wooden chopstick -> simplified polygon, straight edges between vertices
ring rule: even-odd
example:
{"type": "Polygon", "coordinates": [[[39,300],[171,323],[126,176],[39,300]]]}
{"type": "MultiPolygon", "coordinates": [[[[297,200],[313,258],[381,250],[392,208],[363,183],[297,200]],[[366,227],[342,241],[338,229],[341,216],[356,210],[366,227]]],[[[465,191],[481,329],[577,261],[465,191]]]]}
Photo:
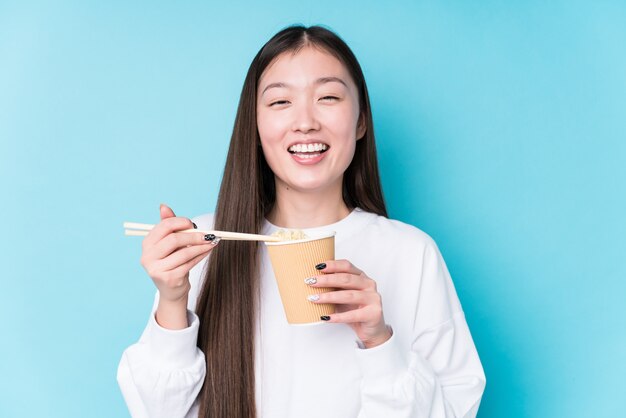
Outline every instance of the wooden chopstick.
{"type": "MultiPolygon", "coordinates": [[[[197,233],[212,234],[224,240],[237,240],[260,241],[278,242],[283,240],[280,238],[275,236],[254,234],[231,232],[225,231],[192,229],[187,229],[178,231],[176,232],[191,233],[197,233]]],[[[125,235],[130,236],[143,236],[147,235],[149,231],[153,229],[155,225],[151,224],[128,222],[124,222],[125,235]]]]}

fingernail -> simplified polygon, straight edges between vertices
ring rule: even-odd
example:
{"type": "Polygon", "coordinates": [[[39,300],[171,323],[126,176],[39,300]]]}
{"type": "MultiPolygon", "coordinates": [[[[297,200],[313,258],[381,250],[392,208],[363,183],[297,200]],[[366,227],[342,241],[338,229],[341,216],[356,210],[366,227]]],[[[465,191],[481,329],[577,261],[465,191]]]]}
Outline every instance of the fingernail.
{"type": "Polygon", "coordinates": [[[216,246],[221,240],[221,238],[219,237],[217,237],[211,241],[210,244],[213,244],[211,245],[216,246]]]}
{"type": "Polygon", "coordinates": [[[211,242],[215,240],[216,238],[217,237],[213,234],[206,234],[204,237],[205,240],[207,241],[211,241],[211,242]]]}
{"type": "Polygon", "coordinates": [[[307,299],[312,302],[317,301],[321,298],[320,297],[318,294],[315,294],[307,296],[307,299]]]}
{"type": "Polygon", "coordinates": [[[192,222],[194,229],[198,229],[198,228],[196,224],[192,222]]]}
{"type": "Polygon", "coordinates": [[[330,320],[330,316],[329,316],[323,315],[325,316],[321,316],[320,319],[323,321],[328,321],[330,320]]]}
{"type": "Polygon", "coordinates": [[[318,270],[322,270],[326,268],[326,263],[321,263],[317,265],[314,267],[318,270]]]}
{"type": "Polygon", "coordinates": [[[308,278],[304,280],[305,284],[310,285],[316,284],[317,282],[316,278],[308,278]]]}

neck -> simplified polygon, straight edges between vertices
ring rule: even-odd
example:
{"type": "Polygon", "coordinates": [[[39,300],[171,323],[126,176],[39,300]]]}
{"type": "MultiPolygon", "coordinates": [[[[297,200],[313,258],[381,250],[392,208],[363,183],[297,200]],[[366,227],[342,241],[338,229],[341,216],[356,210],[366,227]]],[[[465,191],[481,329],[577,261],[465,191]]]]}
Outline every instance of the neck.
{"type": "Polygon", "coordinates": [[[278,182],[276,184],[276,201],[273,208],[267,218],[274,225],[285,228],[295,228],[299,229],[310,228],[336,223],[350,214],[350,210],[343,201],[341,180],[337,185],[329,189],[321,191],[303,191],[294,189],[278,182]]]}

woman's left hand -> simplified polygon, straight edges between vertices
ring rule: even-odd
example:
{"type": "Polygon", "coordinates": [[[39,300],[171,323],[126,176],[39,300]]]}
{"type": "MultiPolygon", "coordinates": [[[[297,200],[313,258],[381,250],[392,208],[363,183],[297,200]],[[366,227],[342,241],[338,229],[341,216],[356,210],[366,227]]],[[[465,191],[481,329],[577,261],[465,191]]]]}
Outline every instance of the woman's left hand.
{"type": "Polygon", "coordinates": [[[325,273],[304,281],[312,287],[328,287],[340,289],[330,292],[319,294],[319,299],[314,301],[315,297],[308,299],[314,303],[329,303],[336,304],[336,313],[331,315],[329,319],[321,318],[333,323],[346,323],[354,330],[357,336],[366,348],[371,348],[386,342],[391,336],[390,328],[386,325],[384,320],[381,295],[377,291],[376,282],[356,267],[346,260],[330,260],[315,267],[325,273]]]}

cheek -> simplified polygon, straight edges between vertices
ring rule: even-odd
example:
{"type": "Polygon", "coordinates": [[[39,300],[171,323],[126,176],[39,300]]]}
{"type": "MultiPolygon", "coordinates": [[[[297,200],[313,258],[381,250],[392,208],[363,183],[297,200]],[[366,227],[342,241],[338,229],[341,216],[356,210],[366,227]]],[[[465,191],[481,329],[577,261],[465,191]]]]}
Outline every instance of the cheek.
{"type": "Polygon", "coordinates": [[[261,142],[270,142],[280,140],[283,135],[285,131],[285,123],[284,118],[279,118],[265,112],[260,112],[257,117],[257,127],[261,138],[261,142]]]}
{"type": "Polygon", "coordinates": [[[271,125],[270,125],[266,122],[268,121],[258,117],[257,122],[257,127],[260,138],[262,144],[266,143],[271,136],[272,136],[272,132],[271,125]]]}
{"type": "Polygon", "coordinates": [[[353,140],[356,136],[357,118],[358,118],[357,114],[352,107],[347,106],[329,114],[327,120],[327,126],[338,136],[346,139],[353,140]]]}
{"type": "Polygon", "coordinates": [[[268,117],[268,115],[260,112],[257,117],[257,127],[260,139],[262,151],[265,158],[271,169],[275,172],[277,167],[277,156],[278,152],[276,149],[275,144],[280,142],[282,136],[281,134],[281,130],[275,118],[268,117]]]}

